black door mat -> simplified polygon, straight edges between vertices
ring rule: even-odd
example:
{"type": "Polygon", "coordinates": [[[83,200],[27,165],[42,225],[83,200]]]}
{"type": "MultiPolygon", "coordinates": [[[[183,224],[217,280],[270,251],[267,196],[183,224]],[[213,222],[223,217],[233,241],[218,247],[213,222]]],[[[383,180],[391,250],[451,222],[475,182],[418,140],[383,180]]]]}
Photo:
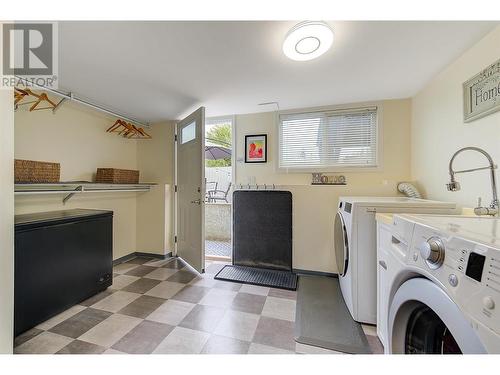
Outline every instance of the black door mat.
{"type": "Polygon", "coordinates": [[[291,290],[297,290],[297,275],[288,271],[275,270],[251,267],[232,265],[226,265],[216,274],[214,278],[220,280],[230,281],[276,288],[291,290]]]}
{"type": "Polygon", "coordinates": [[[329,277],[307,276],[301,276],[298,291],[296,309],[295,340],[300,343],[316,346],[336,351],[349,353],[364,354],[372,353],[369,343],[360,324],[353,320],[343,299],[338,279],[329,277]]]}

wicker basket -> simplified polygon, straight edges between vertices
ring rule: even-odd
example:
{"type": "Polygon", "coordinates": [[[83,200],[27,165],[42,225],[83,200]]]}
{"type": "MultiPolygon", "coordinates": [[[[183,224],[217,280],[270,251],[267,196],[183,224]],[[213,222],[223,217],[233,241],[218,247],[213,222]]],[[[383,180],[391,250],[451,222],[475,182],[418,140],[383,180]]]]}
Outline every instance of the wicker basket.
{"type": "Polygon", "coordinates": [[[130,170],[110,168],[98,168],[96,175],[96,182],[99,183],[125,184],[135,184],[139,183],[139,171],[135,170],[130,170]]]}
{"type": "Polygon", "coordinates": [[[58,183],[60,180],[60,164],[58,163],[14,159],[15,183],[58,183]]]}

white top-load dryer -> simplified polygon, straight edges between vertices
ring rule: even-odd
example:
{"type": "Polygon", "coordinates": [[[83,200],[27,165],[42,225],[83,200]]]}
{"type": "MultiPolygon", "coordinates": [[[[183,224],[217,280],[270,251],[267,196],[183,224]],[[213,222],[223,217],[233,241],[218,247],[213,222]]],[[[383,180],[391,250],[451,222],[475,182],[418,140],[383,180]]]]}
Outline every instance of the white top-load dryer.
{"type": "Polygon", "coordinates": [[[377,250],[376,221],[375,216],[377,212],[406,213],[456,214],[456,204],[452,203],[404,197],[340,197],[334,224],[334,249],[338,272],[339,281],[344,300],[354,320],[360,322],[371,324],[376,324],[377,298],[377,250]]]}
{"type": "Polygon", "coordinates": [[[491,353],[500,354],[500,219],[487,217],[472,217],[410,214],[394,216],[392,225],[382,224],[379,228],[380,240],[379,259],[384,268],[379,268],[380,275],[379,314],[379,336],[383,341],[386,353],[429,354],[463,353],[468,354],[491,353]]]}

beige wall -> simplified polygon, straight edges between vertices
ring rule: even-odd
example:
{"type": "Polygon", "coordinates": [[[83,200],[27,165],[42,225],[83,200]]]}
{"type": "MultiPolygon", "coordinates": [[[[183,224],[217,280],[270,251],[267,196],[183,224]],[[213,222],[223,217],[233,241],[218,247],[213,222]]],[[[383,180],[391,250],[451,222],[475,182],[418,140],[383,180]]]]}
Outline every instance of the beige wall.
{"type": "Polygon", "coordinates": [[[0,96],[0,203],[0,293],[0,354],[5,354],[12,353],[13,343],[13,334],[14,278],[14,206],[13,181],[14,177],[13,170],[14,146],[14,125],[13,94],[12,90],[0,89],[0,96]]]}
{"type": "MultiPolygon", "coordinates": [[[[55,114],[48,110],[30,112],[23,108],[15,112],[15,158],[47,161],[55,161],[61,163],[61,181],[83,180],[92,181],[97,167],[112,167],[130,169],[137,169],[137,141],[125,139],[116,135],[104,132],[116,119],[77,104],[69,102],[63,104],[55,114]]],[[[63,195],[43,195],[15,196],[15,214],[76,208],[88,208],[114,210],[113,251],[114,259],[136,251],[136,235],[137,197],[147,193],[90,193],[75,195],[66,205],[62,204],[63,195]]]]}
{"type": "MultiPolygon", "coordinates": [[[[412,176],[424,190],[429,198],[457,202],[464,207],[474,207],[478,196],[483,197],[483,204],[489,204],[491,200],[491,191],[488,170],[457,176],[457,180],[462,184],[462,190],[454,193],[447,191],[445,185],[449,180],[448,163],[454,152],[464,146],[476,146],[484,149],[490,153],[496,163],[500,163],[500,111],[481,119],[465,124],[463,118],[462,83],[500,58],[500,25],[470,49],[438,75],[435,79],[413,98],[412,105],[412,176]]],[[[488,165],[485,158],[476,153],[468,151],[457,157],[455,165],[456,170],[488,165]]]]}
{"type": "MultiPolygon", "coordinates": [[[[274,112],[240,115],[236,117],[236,183],[247,184],[253,176],[257,184],[275,184],[293,193],[293,268],[327,272],[337,272],[333,249],[333,223],[339,196],[344,195],[377,195],[388,196],[397,194],[396,184],[400,181],[410,179],[410,132],[411,104],[410,100],[391,100],[375,103],[379,108],[379,122],[382,128],[382,140],[383,146],[382,167],[379,171],[348,173],[342,173],[347,177],[348,186],[311,186],[311,173],[279,173],[276,169],[277,148],[276,143],[277,129],[276,125],[277,117],[274,112]],[[268,162],[264,164],[244,164],[244,136],[248,134],[261,134],[268,134],[268,162]]],[[[359,103],[360,107],[369,103],[359,103]]]]}
{"type": "Polygon", "coordinates": [[[173,251],[173,194],[174,172],[174,122],[156,123],[147,131],[154,139],[138,142],[138,166],[145,181],[158,183],[149,193],[138,196],[137,215],[137,251],[143,252],[163,254],[173,251]]]}

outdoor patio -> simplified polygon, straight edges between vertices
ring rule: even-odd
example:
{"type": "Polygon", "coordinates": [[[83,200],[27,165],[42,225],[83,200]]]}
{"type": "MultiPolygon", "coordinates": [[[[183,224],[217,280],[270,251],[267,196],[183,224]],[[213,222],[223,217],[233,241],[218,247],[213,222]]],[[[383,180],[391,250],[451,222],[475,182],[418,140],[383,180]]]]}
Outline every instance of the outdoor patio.
{"type": "Polygon", "coordinates": [[[231,209],[232,205],[229,203],[213,203],[207,202],[205,205],[205,237],[206,241],[205,248],[205,254],[208,256],[214,256],[218,257],[222,256],[229,257],[231,256],[231,209]]]}
{"type": "Polygon", "coordinates": [[[232,254],[231,243],[230,241],[222,241],[206,240],[205,243],[205,252],[207,256],[220,257],[226,257],[230,258],[232,254]]]}
{"type": "Polygon", "coordinates": [[[209,257],[231,257],[232,250],[231,247],[231,212],[232,206],[231,167],[214,167],[212,168],[206,168],[205,172],[207,184],[206,190],[207,194],[205,201],[205,254],[209,257]],[[215,193],[212,189],[219,191],[219,193],[215,193]],[[215,197],[219,197],[219,199],[212,199],[215,197]],[[220,193],[222,191],[228,194],[220,193]]]}

